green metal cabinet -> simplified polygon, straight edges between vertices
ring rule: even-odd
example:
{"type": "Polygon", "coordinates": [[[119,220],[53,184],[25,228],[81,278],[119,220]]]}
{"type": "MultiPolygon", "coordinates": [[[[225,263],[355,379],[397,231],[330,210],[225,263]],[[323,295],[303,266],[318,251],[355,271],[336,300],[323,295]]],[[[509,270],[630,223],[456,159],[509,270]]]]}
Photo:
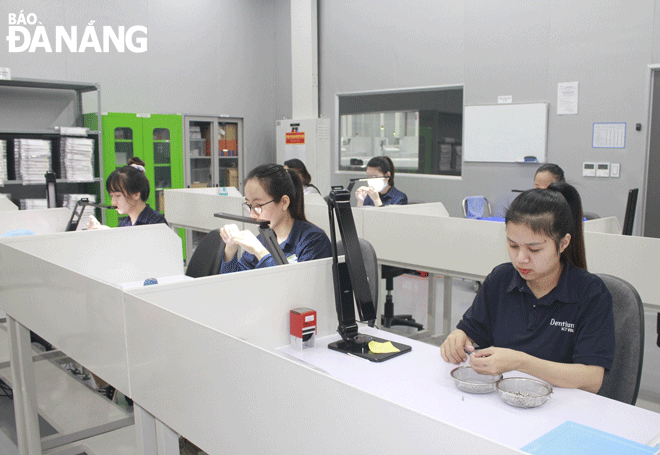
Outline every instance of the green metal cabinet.
{"type": "MultiPolygon", "coordinates": [[[[103,113],[102,120],[103,165],[102,191],[105,204],[111,203],[109,194],[105,190],[105,181],[114,170],[127,164],[128,158],[137,157],[145,162],[146,175],[150,183],[151,189],[147,203],[157,211],[164,213],[164,189],[184,187],[183,140],[182,115],[118,113],[103,113]]],[[[116,211],[107,209],[105,220],[107,226],[116,227],[120,221],[116,211]]],[[[89,115],[87,119],[91,128],[95,119],[89,115]]],[[[178,229],[182,240],[186,238],[183,229],[178,229]]],[[[185,256],[185,240],[184,242],[184,258],[185,256]]]]}

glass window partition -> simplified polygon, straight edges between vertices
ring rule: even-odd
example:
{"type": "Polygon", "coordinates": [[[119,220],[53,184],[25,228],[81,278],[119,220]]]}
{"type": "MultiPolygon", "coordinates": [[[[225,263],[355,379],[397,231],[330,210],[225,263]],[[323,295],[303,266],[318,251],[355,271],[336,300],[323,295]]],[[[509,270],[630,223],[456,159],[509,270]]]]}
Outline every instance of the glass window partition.
{"type": "Polygon", "coordinates": [[[458,87],[378,93],[339,95],[339,170],[363,170],[371,157],[385,155],[391,157],[397,172],[461,176],[462,149],[463,87],[458,87]]]}

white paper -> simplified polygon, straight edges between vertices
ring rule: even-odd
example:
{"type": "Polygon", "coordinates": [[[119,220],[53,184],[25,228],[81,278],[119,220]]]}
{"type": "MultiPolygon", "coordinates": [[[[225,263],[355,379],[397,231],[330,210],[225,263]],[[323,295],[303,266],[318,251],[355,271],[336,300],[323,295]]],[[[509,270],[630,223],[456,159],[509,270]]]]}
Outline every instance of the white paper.
{"type": "Polygon", "coordinates": [[[620,123],[594,123],[593,127],[592,148],[625,148],[626,122],[622,122],[620,123]]]}
{"type": "Polygon", "coordinates": [[[558,83],[557,98],[557,115],[574,115],[578,113],[578,81],[573,82],[558,83]]]}

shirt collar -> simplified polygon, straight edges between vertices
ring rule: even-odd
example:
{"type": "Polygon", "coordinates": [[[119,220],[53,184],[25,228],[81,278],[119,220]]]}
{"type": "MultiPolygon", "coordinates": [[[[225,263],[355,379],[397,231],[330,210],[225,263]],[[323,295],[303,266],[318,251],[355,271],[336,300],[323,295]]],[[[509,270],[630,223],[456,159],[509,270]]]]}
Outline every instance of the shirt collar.
{"type": "MultiPolygon", "coordinates": [[[[547,295],[539,299],[539,303],[548,305],[555,301],[560,301],[566,303],[577,303],[578,299],[577,294],[576,283],[571,278],[570,269],[575,268],[569,261],[562,259],[564,265],[564,269],[555,288],[550,291],[547,295]]],[[[514,273],[510,283],[507,289],[508,293],[515,291],[529,293],[533,295],[526,282],[520,275],[517,270],[513,268],[514,273]]]]}
{"type": "Polygon", "coordinates": [[[298,232],[302,227],[300,220],[294,220],[294,223],[288,236],[286,240],[283,242],[282,247],[283,249],[292,244],[292,239],[296,237],[298,232]]]}

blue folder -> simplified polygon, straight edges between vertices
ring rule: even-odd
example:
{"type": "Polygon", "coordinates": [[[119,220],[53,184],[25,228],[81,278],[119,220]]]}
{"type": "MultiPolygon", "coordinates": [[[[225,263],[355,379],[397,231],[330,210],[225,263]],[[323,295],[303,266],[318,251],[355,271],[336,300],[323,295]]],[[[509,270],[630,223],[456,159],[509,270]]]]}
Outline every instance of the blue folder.
{"type": "Polygon", "coordinates": [[[567,421],[525,446],[520,450],[536,455],[563,455],[567,454],[576,455],[630,455],[655,454],[658,449],[642,444],[596,429],[570,421],[567,421]]]}

